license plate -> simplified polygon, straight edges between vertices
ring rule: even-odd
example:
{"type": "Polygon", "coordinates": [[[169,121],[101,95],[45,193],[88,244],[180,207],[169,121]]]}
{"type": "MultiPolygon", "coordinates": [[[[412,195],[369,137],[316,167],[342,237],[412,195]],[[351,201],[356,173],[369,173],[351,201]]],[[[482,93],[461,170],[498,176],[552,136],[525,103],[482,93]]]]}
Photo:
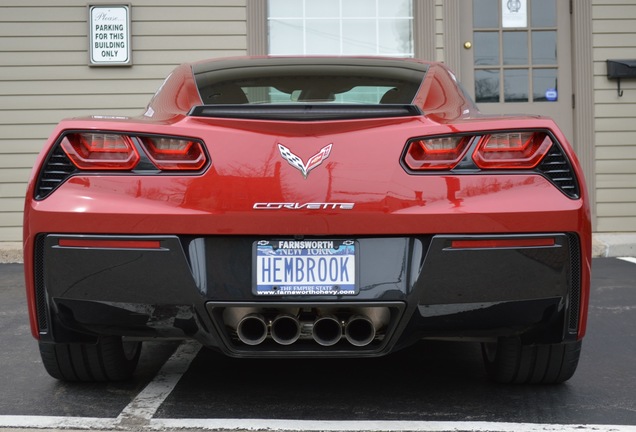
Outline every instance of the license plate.
{"type": "Polygon", "coordinates": [[[295,295],[327,295],[334,296],[359,294],[356,284],[355,240],[262,240],[254,243],[256,267],[255,265],[255,294],[266,296],[295,295]]]}

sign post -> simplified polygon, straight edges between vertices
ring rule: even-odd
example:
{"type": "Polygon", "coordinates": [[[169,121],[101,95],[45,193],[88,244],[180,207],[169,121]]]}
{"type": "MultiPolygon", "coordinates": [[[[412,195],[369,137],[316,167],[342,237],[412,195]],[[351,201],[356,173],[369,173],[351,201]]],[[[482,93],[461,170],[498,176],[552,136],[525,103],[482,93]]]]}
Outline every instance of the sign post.
{"type": "Polygon", "coordinates": [[[88,5],[89,17],[89,66],[127,66],[132,65],[131,54],[131,29],[130,4],[110,5],[100,5],[88,5]]]}

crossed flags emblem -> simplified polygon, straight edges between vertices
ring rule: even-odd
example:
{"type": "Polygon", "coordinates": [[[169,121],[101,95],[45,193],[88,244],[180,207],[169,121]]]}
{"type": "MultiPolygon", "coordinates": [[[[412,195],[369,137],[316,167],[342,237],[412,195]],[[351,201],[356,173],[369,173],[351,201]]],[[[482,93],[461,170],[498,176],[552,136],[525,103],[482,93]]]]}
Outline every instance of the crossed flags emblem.
{"type": "Polygon", "coordinates": [[[299,170],[303,175],[307,179],[308,173],[319,165],[329,156],[333,144],[329,144],[321,149],[318,153],[309,158],[307,164],[304,164],[301,158],[293,153],[286,147],[278,143],[278,147],[281,155],[290,165],[299,170]]]}

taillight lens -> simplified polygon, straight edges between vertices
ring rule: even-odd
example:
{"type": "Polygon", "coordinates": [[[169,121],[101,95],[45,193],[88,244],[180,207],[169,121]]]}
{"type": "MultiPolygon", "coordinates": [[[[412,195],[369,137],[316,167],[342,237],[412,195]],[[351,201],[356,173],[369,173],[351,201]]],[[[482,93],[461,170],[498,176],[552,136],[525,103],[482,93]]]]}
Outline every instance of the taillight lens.
{"type": "Polygon", "coordinates": [[[200,170],[206,163],[206,156],[201,143],[196,141],[165,137],[143,137],[141,139],[148,156],[157,167],[162,170],[200,170]]]}
{"type": "MultiPolygon", "coordinates": [[[[458,164],[464,159],[470,148],[473,165],[472,169],[488,170],[493,169],[533,169],[539,165],[554,144],[548,133],[541,131],[512,131],[510,132],[500,132],[481,135],[471,135],[428,137],[415,139],[408,142],[404,158],[404,162],[409,169],[416,171],[443,170],[457,169],[458,164]]],[[[471,164],[463,163],[462,167],[469,169],[471,164]]]]}
{"type": "Polygon", "coordinates": [[[447,137],[442,137],[424,138],[411,141],[408,146],[404,161],[410,169],[417,170],[447,170],[453,168],[463,157],[468,147],[471,137],[463,136],[451,136],[447,137]]]}
{"type": "Polygon", "coordinates": [[[536,167],[547,153],[552,145],[552,141],[546,133],[540,132],[510,132],[482,136],[473,155],[473,160],[478,167],[482,169],[531,169],[536,167]]]}
{"type": "Polygon", "coordinates": [[[140,157],[130,138],[123,135],[104,133],[73,133],[67,135],[62,139],[61,146],[65,153],[78,168],[84,170],[130,170],[134,168],[139,161],[140,157]]]}
{"type": "Polygon", "coordinates": [[[72,162],[78,169],[95,171],[112,170],[129,171],[135,169],[144,153],[159,170],[176,171],[194,171],[199,170],[207,164],[207,157],[201,142],[192,140],[170,137],[129,135],[110,132],[79,132],[66,134],[61,141],[61,147],[72,162]],[[142,147],[137,147],[140,142],[142,147]]]}

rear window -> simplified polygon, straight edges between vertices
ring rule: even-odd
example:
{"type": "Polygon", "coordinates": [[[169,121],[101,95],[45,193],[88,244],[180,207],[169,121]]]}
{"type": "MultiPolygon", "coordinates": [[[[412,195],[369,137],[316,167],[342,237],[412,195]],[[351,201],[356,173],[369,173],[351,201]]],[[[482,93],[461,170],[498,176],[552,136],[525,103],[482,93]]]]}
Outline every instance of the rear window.
{"type": "Polygon", "coordinates": [[[194,73],[201,98],[205,105],[224,104],[308,104],[321,103],[344,104],[411,104],[425,75],[425,70],[406,67],[385,67],[374,65],[353,64],[349,65],[321,65],[294,64],[290,65],[260,65],[255,67],[248,65],[244,67],[212,70],[194,73]]]}
{"type": "MultiPolygon", "coordinates": [[[[244,92],[249,103],[270,103],[327,102],[351,104],[366,104],[395,103],[393,102],[381,102],[384,97],[400,91],[399,87],[375,85],[361,85],[338,91],[331,89],[324,91],[317,91],[317,89],[307,90],[298,89],[291,92],[285,92],[273,87],[253,88],[255,87],[241,87],[242,91],[244,92]],[[262,98],[265,93],[267,96],[262,98]]],[[[414,95],[405,95],[403,103],[410,103],[414,95]]]]}

